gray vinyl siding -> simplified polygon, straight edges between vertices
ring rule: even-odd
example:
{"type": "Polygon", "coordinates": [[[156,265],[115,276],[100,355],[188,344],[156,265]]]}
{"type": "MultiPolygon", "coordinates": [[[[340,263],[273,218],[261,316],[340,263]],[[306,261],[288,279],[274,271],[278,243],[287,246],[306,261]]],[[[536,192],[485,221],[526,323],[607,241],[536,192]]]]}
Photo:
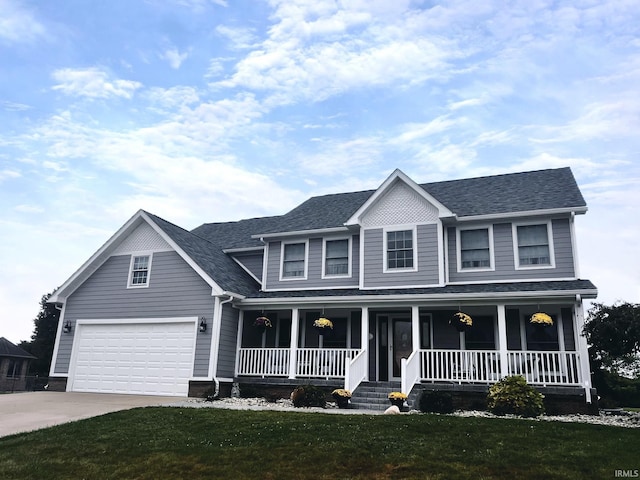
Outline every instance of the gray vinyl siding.
{"type": "MultiPolygon", "coordinates": [[[[211,295],[211,287],[204,282],[176,252],[158,252],[153,254],[148,288],[127,288],[127,284],[131,255],[112,256],[90,276],[67,300],[64,315],[64,321],[70,321],[73,326],[70,334],[61,334],[54,374],[68,374],[73,338],[76,331],[75,322],[79,319],[104,319],[180,317],[205,317],[209,326],[213,318],[214,300],[211,295]]],[[[211,328],[197,335],[193,377],[207,376],[210,354],[211,328]]]]}
{"type": "MultiPolygon", "coordinates": [[[[520,280],[546,278],[575,278],[571,235],[569,221],[568,219],[554,219],[552,223],[553,241],[555,260],[555,268],[536,268],[516,270],[515,265],[513,236],[511,223],[501,223],[493,225],[495,270],[491,271],[466,271],[458,272],[457,260],[456,227],[450,227],[447,232],[448,240],[448,260],[449,282],[489,281],[520,280]]],[[[478,229],[484,227],[485,225],[478,225],[478,229]]]]}
{"type": "Polygon", "coordinates": [[[232,257],[241,264],[258,279],[262,279],[263,271],[263,253],[253,254],[236,254],[232,257]]]}
{"type": "Polygon", "coordinates": [[[234,378],[235,373],[235,364],[237,344],[238,323],[239,317],[239,311],[228,304],[224,304],[222,312],[221,321],[219,346],[217,372],[218,377],[234,378]]]}
{"type": "Polygon", "coordinates": [[[417,243],[418,267],[416,271],[384,272],[384,230],[380,228],[364,230],[364,288],[382,288],[398,286],[422,286],[439,284],[439,274],[438,231],[436,223],[426,225],[417,225],[417,243]]]}
{"type": "MultiPolygon", "coordinates": [[[[282,242],[276,241],[270,242],[268,252],[266,289],[273,290],[282,290],[303,289],[324,288],[357,287],[359,282],[359,235],[353,235],[351,243],[351,276],[322,278],[322,260],[323,238],[310,238],[308,244],[308,255],[307,276],[306,280],[300,279],[289,279],[281,281],[280,276],[282,242]]],[[[299,242],[305,242],[302,238],[299,242]]]]}

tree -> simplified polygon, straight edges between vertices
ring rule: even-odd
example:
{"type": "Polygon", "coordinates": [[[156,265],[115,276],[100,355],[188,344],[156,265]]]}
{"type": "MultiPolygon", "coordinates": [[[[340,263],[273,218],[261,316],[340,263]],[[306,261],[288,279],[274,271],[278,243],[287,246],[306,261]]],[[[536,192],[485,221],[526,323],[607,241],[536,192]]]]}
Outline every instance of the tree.
{"type": "Polygon", "coordinates": [[[22,341],[19,346],[33,355],[38,359],[31,362],[30,375],[37,375],[41,377],[47,377],[49,373],[60,314],[60,311],[52,304],[46,303],[52,294],[51,293],[42,296],[40,303],[40,311],[34,320],[35,328],[30,341],[22,341]]]}
{"type": "Polygon", "coordinates": [[[585,325],[584,331],[587,341],[590,345],[591,354],[594,360],[604,368],[613,373],[620,374],[627,372],[632,372],[637,376],[640,371],[640,304],[634,304],[626,302],[609,306],[598,303],[594,303],[588,314],[588,319],[585,325]]]}

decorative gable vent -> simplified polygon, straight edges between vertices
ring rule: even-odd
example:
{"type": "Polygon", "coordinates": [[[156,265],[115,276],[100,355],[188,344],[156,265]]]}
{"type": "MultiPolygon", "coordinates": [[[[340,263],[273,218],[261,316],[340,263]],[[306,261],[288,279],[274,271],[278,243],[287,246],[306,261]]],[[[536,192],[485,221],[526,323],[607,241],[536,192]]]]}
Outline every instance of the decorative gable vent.
{"type": "Polygon", "coordinates": [[[439,217],[439,213],[438,208],[430,203],[422,197],[414,190],[403,182],[397,182],[380,198],[375,202],[363,216],[361,222],[362,226],[369,227],[392,225],[424,223],[432,223],[437,221],[439,217]]]}
{"type": "Polygon", "coordinates": [[[126,237],[113,253],[113,255],[120,255],[129,254],[133,252],[148,251],[168,251],[172,250],[171,246],[147,223],[141,223],[130,235],[126,237]]]}

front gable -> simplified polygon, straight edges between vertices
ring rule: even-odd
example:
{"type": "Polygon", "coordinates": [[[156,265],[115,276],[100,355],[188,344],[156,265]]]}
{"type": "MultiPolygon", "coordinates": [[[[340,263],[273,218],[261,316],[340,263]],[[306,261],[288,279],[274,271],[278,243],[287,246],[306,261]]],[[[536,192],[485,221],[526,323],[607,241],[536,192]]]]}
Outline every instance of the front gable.
{"type": "Polygon", "coordinates": [[[436,223],[441,218],[454,216],[451,211],[402,172],[397,169],[356,212],[344,224],[348,226],[377,227],[389,225],[431,223],[436,223]]]}

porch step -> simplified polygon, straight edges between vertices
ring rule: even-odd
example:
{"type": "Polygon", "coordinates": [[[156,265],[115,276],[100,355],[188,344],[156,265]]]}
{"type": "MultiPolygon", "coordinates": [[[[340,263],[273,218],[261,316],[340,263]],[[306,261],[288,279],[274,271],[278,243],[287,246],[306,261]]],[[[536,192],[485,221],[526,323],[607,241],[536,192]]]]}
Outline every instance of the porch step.
{"type": "Polygon", "coordinates": [[[367,382],[358,386],[356,390],[352,392],[351,407],[357,409],[362,409],[378,411],[384,411],[391,405],[388,399],[388,395],[393,391],[399,391],[401,387],[400,382],[367,382]]]}

